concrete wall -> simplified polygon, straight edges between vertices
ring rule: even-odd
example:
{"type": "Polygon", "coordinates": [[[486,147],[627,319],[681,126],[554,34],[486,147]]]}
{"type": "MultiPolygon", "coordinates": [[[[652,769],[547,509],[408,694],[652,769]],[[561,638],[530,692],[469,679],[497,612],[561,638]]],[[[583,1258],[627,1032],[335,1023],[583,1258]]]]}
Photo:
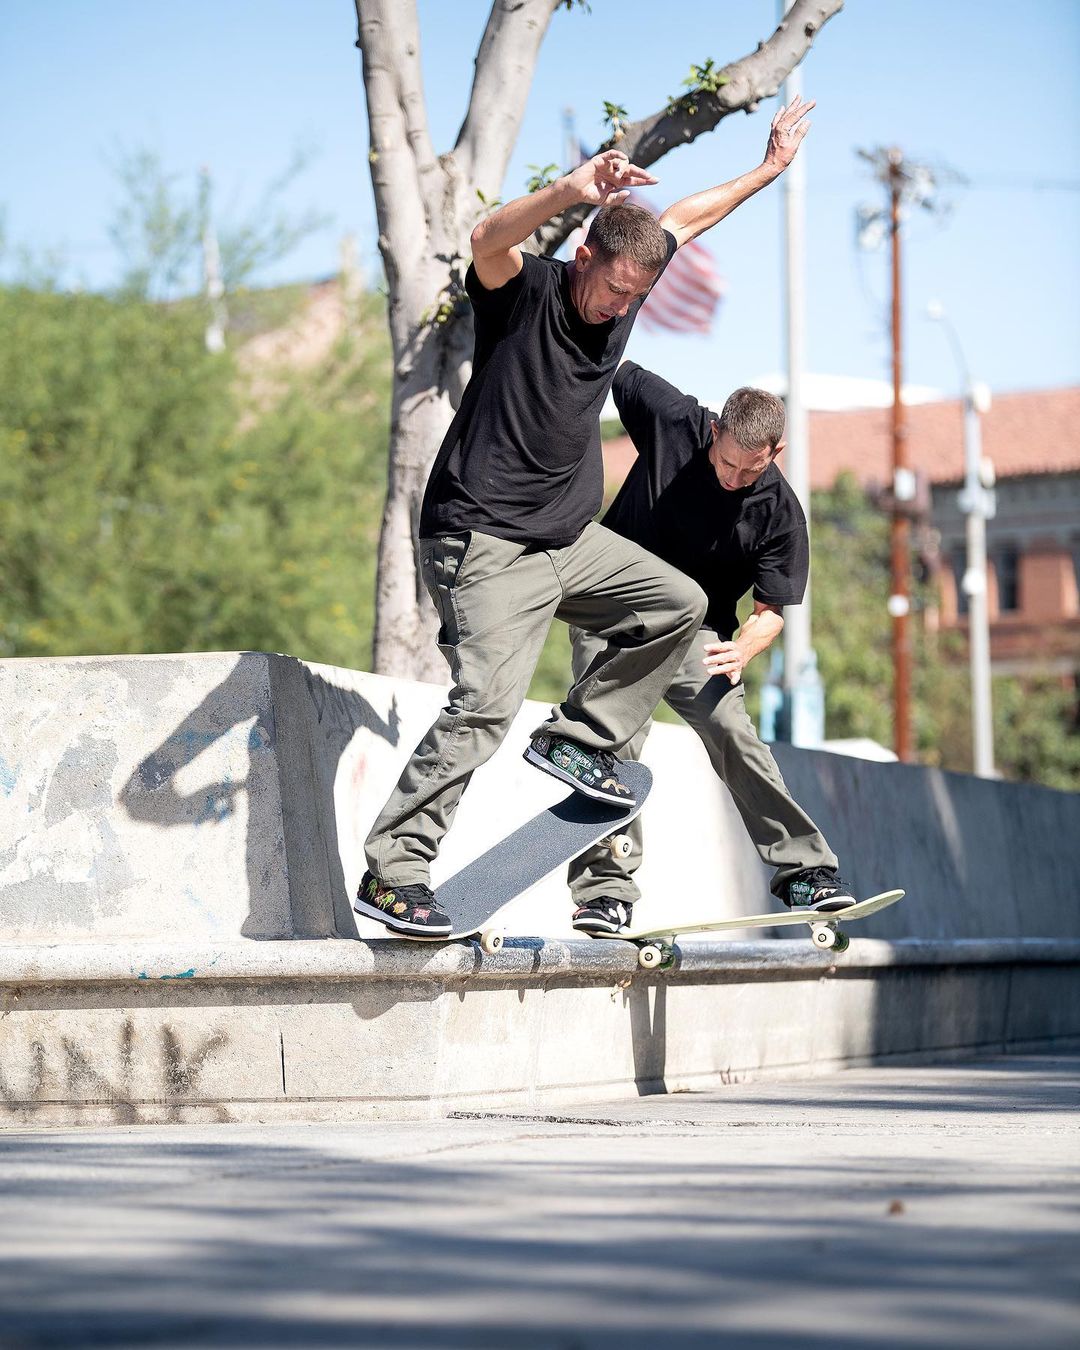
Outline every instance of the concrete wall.
{"type": "MultiPolygon", "coordinates": [[[[0,662],[0,897],[7,941],[0,948],[0,1119],[10,1123],[423,1114],[496,1102],[526,1106],[632,1092],[715,1087],[738,1076],[832,1068],[876,1057],[1080,1043],[1080,796],[780,747],[777,755],[790,786],[827,832],[859,892],[906,887],[907,900],[851,929],[856,941],[843,956],[813,950],[801,929],[777,930],[787,941],[721,942],[687,939],[676,971],[645,974],[628,944],[569,941],[569,899],[557,874],[503,912],[512,939],[497,957],[483,957],[474,943],[431,948],[387,940],[381,927],[354,919],[349,899],[363,869],[362,840],[406,758],[433,718],[445,691],[256,652],[202,655],[0,662]]],[[[659,725],[647,747],[657,784],[646,810],[643,922],[733,916],[773,908],[764,870],[692,732],[659,725]]],[[[433,875],[436,882],[561,793],[559,784],[525,765],[520,750],[547,709],[529,705],[494,760],[476,775],[433,875]]]]}
{"type": "MultiPolygon", "coordinates": [[[[443,689],[259,653],[0,661],[0,882],[8,940],[23,942],[107,941],[124,937],[186,940],[381,935],[380,926],[355,919],[349,903],[364,867],[362,841],[404,763],[445,698],[443,689]]],[[[898,886],[909,892],[903,904],[867,921],[859,931],[874,937],[1080,937],[1080,795],[778,746],[776,754],[792,791],[823,828],[862,895],[898,886]]],[[[658,724],[646,748],[657,782],[645,812],[646,859],[640,873],[642,922],[734,916],[772,909],[767,877],[696,737],[686,728],[658,724]]],[[[522,762],[521,749],[547,709],[527,704],[499,753],[475,777],[432,875],[436,883],[561,793],[560,785],[522,762]]],[[[507,908],[507,928],[522,935],[569,936],[570,901],[558,874],[507,908]]]]}

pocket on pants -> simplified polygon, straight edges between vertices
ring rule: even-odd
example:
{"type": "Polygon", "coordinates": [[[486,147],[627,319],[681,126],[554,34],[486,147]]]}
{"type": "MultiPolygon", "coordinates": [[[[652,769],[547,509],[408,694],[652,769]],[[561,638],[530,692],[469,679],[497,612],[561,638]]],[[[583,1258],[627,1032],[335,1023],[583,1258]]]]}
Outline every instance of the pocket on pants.
{"type": "Polygon", "coordinates": [[[450,662],[452,650],[460,639],[459,623],[453,600],[453,592],[457,579],[472,546],[473,536],[470,531],[459,534],[419,540],[419,556],[421,577],[436,610],[440,625],[437,642],[445,658],[450,662]]]}

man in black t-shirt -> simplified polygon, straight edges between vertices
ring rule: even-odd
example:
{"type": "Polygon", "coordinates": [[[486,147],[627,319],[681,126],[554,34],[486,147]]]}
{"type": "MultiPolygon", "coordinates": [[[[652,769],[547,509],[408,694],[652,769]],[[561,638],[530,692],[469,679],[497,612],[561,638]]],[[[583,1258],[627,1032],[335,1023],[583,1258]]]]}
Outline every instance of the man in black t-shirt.
{"type": "MultiPolygon", "coordinates": [[[[772,889],[788,906],[834,911],[856,903],[822,834],[788,793],[771,752],[760,740],[746,711],[741,675],[747,663],[771,644],[783,627],[783,607],[803,601],[809,556],[806,520],[797,499],[774,461],[784,446],[784,405],[764,391],[742,387],[731,395],[719,417],[654,374],[626,361],[615,376],[613,391],[620,418],[640,454],[603,521],[607,528],[641,545],[697,582],[709,600],[704,622],[663,698],[701,737],[714,768],[729,790],[761,858],[775,868],[772,889]],[[735,606],[749,590],[754,612],[739,629],[735,606]]],[[[570,864],[570,885],[577,906],[572,926],[585,933],[614,933],[631,926],[631,908],[639,893],[632,876],[641,862],[641,817],[627,829],[635,845],[627,860],[614,859],[606,848],[594,850],[570,864]]],[[[593,660],[596,638],[577,628],[573,633],[575,675],[593,660]]],[[[621,753],[638,758],[650,727],[647,723],[621,753]]]]}
{"type": "Polygon", "coordinates": [[[454,676],[448,703],[413,754],[365,843],[368,866],[353,908],[399,932],[433,938],[450,931],[450,920],[434,908],[428,870],[471,775],[498,747],[523,701],[551,620],[556,617],[596,636],[596,651],[564,701],[532,736],[524,758],[589,796],[634,805],[613,752],[632,738],[670,684],[705,612],[706,598],[697,582],[625,537],[594,522],[602,497],[599,415],[639,308],[678,246],[700,235],[784,170],[809,127],[804,115],[814,106],[796,101],[774,117],[763,163],[741,177],[678,202],[659,218],[624,201],[631,187],[657,181],[616,150],[604,152],[545,188],[503,206],[474,229],[466,287],[475,312],[473,375],[433,465],[421,512],[418,551],[421,574],[439,615],[439,643],[454,676]],[[574,259],[566,263],[524,252],[520,245],[550,218],[580,203],[601,207],[574,259]]]}

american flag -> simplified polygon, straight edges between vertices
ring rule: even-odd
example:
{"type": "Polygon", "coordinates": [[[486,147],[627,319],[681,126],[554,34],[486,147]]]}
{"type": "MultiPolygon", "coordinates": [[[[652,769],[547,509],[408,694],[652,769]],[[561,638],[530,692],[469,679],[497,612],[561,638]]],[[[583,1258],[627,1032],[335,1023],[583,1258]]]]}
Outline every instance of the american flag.
{"type": "MultiPolygon", "coordinates": [[[[641,309],[638,320],[646,330],[666,329],[682,332],[710,333],[715,315],[725,290],[725,283],[709,250],[695,240],[681,246],[649,294],[641,309]]],[[[639,199],[634,204],[645,205],[639,199]]]]}
{"type": "MultiPolygon", "coordinates": [[[[665,329],[678,332],[709,335],[721,299],[726,291],[726,284],[709,249],[695,240],[680,247],[648,296],[639,313],[638,322],[647,330],[665,329]]],[[[585,226],[573,233],[568,240],[571,258],[585,238],[589,221],[585,226]]],[[[630,193],[628,202],[658,215],[652,205],[635,193],[630,193]]],[[[590,155],[581,146],[582,163],[590,155]]]]}

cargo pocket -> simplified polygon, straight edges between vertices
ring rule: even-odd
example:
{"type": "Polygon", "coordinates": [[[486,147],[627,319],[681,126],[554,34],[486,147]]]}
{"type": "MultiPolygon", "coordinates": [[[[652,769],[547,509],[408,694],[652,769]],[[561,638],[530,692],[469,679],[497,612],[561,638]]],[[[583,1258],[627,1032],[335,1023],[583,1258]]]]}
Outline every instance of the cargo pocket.
{"type": "Polygon", "coordinates": [[[455,675],[454,650],[461,637],[461,631],[454,600],[454,589],[458,575],[468,555],[472,542],[471,531],[460,534],[419,540],[419,559],[422,580],[435,607],[440,626],[436,641],[440,651],[455,675]]]}

